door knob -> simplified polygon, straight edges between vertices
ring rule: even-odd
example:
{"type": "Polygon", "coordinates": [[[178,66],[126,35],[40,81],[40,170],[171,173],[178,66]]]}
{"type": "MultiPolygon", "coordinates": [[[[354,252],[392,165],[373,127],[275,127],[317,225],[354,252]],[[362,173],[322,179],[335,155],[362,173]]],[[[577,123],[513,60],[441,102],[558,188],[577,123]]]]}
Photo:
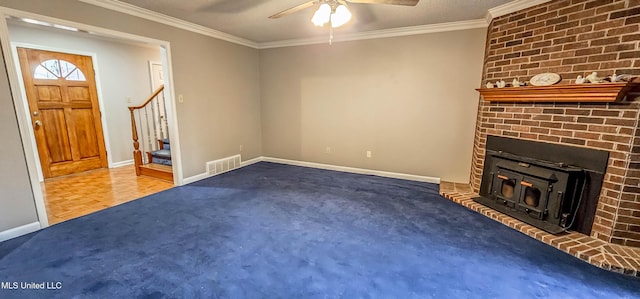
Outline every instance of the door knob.
{"type": "Polygon", "coordinates": [[[42,124],[43,123],[39,120],[37,120],[33,123],[37,126],[41,126],[42,124]]]}

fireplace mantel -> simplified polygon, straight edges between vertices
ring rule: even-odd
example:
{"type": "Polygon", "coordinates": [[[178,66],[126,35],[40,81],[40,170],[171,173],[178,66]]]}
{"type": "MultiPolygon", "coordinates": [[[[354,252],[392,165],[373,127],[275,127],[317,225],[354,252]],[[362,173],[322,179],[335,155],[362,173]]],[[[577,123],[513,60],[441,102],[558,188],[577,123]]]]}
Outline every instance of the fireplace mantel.
{"type": "Polygon", "coordinates": [[[477,89],[485,101],[494,102],[597,102],[601,103],[610,102],[620,102],[625,100],[628,94],[638,95],[637,93],[640,89],[640,82],[622,82],[620,83],[584,84],[575,84],[544,86],[530,86],[516,87],[494,88],[481,88],[477,89]]]}

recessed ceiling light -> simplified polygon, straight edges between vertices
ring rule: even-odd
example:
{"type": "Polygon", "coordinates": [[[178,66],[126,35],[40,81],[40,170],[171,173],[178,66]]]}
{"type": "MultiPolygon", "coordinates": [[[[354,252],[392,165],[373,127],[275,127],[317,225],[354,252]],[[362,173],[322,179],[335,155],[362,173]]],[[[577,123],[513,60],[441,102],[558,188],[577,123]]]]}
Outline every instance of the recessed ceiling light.
{"type": "Polygon", "coordinates": [[[78,29],[73,27],[61,25],[53,24],[53,27],[60,29],[72,31],[76,31],[76,32],[80,30],[78,29]]]}
{"type": "Polygon", "coordinates": [[[48,26],[52,26],[52,24],[45,22],[32,19],[26,18],[21,18],[21,20],[27,23],[35,24],[39,25],[48,26]]]}

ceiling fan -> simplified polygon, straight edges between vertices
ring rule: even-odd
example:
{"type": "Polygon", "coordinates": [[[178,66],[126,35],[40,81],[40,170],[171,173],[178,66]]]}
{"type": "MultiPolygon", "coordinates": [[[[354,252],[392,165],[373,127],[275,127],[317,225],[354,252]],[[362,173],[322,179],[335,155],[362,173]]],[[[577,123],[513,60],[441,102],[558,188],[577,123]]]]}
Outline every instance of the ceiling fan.
{"type": "Polygon", "coordinates": [[[406,6],[414,6],[418,4],[419,0],[313,0],[285,10],[268,17],[271,19],[275,19],[280,18],[319,4],[319,9],[313,14],[312,22],[317,26],[321,27],[330,22],[332,28],[340,27],[349,21],[351,17],[351,13],[347,7],[347,3],[376,4],[401,5],[406,6]]]}

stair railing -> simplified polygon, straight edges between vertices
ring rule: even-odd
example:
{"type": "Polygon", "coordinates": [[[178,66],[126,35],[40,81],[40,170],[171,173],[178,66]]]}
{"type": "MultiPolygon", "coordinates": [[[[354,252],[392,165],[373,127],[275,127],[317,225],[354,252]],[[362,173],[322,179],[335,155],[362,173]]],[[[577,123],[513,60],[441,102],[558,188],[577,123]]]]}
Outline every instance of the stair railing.
{"type": "Polygon", "coordinates": [[[137,176],[141,174],[140,166],[151,162],[147,156],[142,154],[143,150],[148,152],[159,149],[158,140],[168,138],[168,126],[166,118],[167,114],[163,93],[164,85],[161,85],[140,106],[128,106],[131,115],[134,162],[137,176]]]}

